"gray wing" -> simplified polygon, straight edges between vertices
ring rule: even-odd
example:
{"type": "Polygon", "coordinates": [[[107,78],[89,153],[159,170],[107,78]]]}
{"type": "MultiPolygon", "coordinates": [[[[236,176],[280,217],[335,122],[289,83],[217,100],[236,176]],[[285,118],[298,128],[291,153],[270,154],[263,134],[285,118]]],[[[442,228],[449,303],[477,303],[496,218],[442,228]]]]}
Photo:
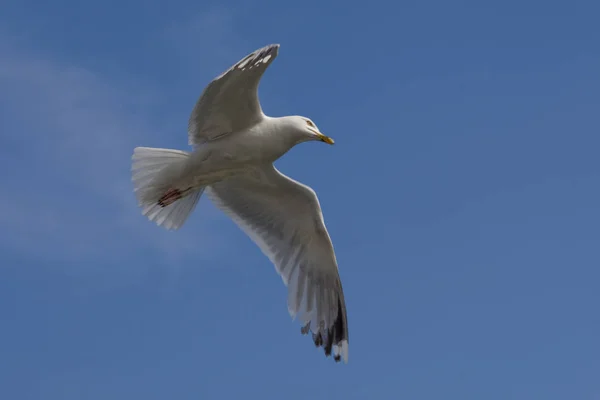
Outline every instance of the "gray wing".
{"type": "Polygon", "coordinates": [[[318,198],[312,189],[282,174],[271,165],[260,168],[256,168],[246,174],[217,183],[207,188],[207,194],[219,209],[224,211],[259,247],[272,262],[288,288],[288,309],[292,318],[299,317],[303,322],[302,334],[306,334],[311,331],[316,347],[323,346],[326,356],[333,352],[335,361],[348,360],[348,331],[345,301],[333,246],[325,226],[318,198]]]}
{"type": "Polygon", "coordinates": [[[192,111],[188,123],[188,138],[189,144],[195,146],[223,135],[250,127],[260,121],[264,115],[261,108],[257,92],[260,79],[267,68],[277,56],[280,45],[274,44],[257,50],[245,57],[212,81],[204,90],[192,111]]]}

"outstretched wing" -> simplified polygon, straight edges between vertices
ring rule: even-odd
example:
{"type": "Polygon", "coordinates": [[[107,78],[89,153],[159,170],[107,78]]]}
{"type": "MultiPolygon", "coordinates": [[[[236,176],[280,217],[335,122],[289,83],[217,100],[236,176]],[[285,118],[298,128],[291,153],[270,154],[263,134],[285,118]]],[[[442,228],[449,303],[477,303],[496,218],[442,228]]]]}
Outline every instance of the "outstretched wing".
{"type": "Polygon", "coordinates": [[[305,323],[301,331],[305,334],[312,330],[315,346],[323,346],[326,356],[333,352],[335,361],[348,360],[348,331],[345,301],[333,246],[325,226],[318,198],[312,189],[282,174],[271,165],[256,168],[246,174],[219,182],[207,188],[207,193],[216,206],[225,212],[254,241],[273,263],[288,288],[288,309],[292,317],[298,317],[305,323]]]}
{"type": "Polygon", "coordinates": [[[278,55],[280,44],[273,44],[257,50],[245,57],[211,82],[204,90],[192,111],[188,124],[188,134],[189,144],[195,146],[220,136],[252,126],[262,119],[263,114],[257,92],[260,79],[267,68],[278,55]]]}

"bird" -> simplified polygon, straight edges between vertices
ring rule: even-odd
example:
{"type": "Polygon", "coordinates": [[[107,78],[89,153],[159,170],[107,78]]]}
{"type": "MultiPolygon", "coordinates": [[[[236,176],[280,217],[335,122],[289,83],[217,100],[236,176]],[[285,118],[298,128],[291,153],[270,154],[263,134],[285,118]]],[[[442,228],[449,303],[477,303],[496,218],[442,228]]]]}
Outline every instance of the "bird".
{"type": "Polygon", "coordinates": [[[258,95],[258,87],[264,73],[278,55],[281,44],[269,44],[250,53],[214,79],[205,87],[193,108],[188,121],[188,142],[193,151],[145,147],[134,147],[131,168],[134,192],[142,214],[162,228],[175,231],[183,226],[204,193],[223,212],[253,241],[273,264],[287,288],[287,304],[292,320],[299,319],[302,324],[300,331],[304,335],[311,333],[314,344],[337,362],[348,363],[348,345],[349,341],[346,305],[333,244],[325,224],[319,200],[313,189],[281,173],[273,163],[295,146],[304,142],[315,141],[333,145],[335,140],[323,134],[310,118],[296,115],[271,118],[263,112],[258,95]]]}

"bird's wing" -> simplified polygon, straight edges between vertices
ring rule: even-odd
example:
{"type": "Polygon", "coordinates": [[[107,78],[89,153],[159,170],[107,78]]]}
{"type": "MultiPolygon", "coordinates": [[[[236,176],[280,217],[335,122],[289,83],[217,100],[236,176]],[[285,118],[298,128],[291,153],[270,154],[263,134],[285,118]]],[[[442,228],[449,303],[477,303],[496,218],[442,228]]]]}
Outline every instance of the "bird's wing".
{"type": "Polygon", "coordinates": [[[257,91],[260,80],[264,72],[278,55],[279,45],[273,44],[259,49],[248,55],[234,65],[207,85],[193,109],[188,122],[188,134],[189,144],[195,146],[227,134],[248,128],[261,120],[264,115],[261,108],[257,91]]]}
{"type": "Polygon", "coordinates": [[[305,334],[310,330],[316,346],[323,346],[326,356],[333,352],[336,362],[343,358],[347,363],[348,353],[348,333],[345,301],[333,246],[324,222],[318,198],[312,189],[282,174],[272,164],[259,168],[254,168],[245,174],[216,183],[207,188],[207,193],[216,206],[225,212],[260,248],[272,262],[288,288],[288,309],[291,316],[300,318],[304,325],[301,332],[305,334]]]}

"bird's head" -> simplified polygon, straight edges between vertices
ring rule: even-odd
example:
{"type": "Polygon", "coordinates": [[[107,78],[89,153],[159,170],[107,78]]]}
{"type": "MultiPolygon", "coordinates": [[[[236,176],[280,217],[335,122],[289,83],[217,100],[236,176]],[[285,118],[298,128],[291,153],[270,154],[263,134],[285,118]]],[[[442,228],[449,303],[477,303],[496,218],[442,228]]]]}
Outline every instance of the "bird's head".
{"type": "Polygon", "coordinates": [[[332,145],[334,144],[334,140],[320,132],[315,123],[310,119],[305,117],[299,116],[288,117],[294,131],[302,137],[303,141],[318,140],[326,143],[332,145]]]}

